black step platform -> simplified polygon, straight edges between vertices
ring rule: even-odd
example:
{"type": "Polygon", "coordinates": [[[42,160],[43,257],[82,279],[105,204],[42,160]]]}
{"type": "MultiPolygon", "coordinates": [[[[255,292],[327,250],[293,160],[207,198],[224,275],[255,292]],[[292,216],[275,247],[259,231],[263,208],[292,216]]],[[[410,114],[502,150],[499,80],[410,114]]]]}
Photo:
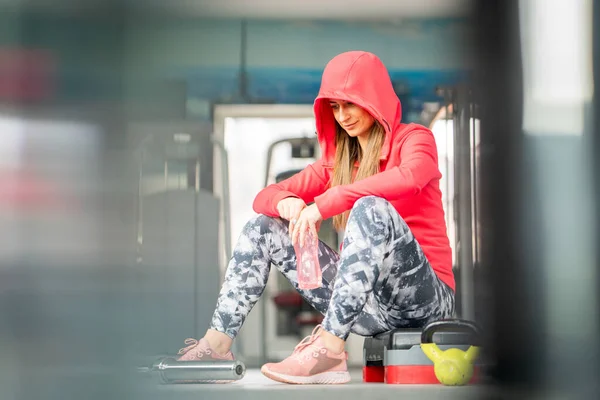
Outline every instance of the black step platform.
{"type": "MultiPolygon", "coordinates": [[[[365,338],[363,346],[363,382],[409,383],[437,383],[433,369],[434,364],[424,353],[421,348],[423,329],[419,328],[405,328],[383,333],[370,337],[365,338]]],[[[453,348],[465,351],[471,346],[480,342],[476,332],[462,329],[453,329],[452,325],[453,321],[447,321],[447,327],[440,323],[440,329],[434,332],[430,338],[442,351],[453,348]]],[[[460,320],[455,320],[459,326],[460,327],[460,320]]],[[[481,363],[477,360],[475,366],[481,363]]]]}

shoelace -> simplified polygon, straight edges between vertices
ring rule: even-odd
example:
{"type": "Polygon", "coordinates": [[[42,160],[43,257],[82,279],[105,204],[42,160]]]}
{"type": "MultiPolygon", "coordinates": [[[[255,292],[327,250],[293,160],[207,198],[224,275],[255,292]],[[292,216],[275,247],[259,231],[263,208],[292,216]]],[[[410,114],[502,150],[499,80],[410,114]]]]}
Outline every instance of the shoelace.
{"type": "MultiPolygon", "coordinates": [[[[184,341],[184,343],[189,346],[180,349],[178,352],[179,356],[180,355],[184,354],[191,350],[199,344],[198,340],[191,338],[189,338],[184,341]]],[[[203,358],[206,354],[206,356],[210,356],[212,354],[212,350],[210,349],[196,349],[196,357],[201,358],[203,358]]]]}
{"type": "MultiPolygon", "coordinates": [[[[304,356],[300,353],[306,348],[310,346],[315,342],[318,337],[317,332],[322,329],[321,325],[317,325],[313,330],[311,334],[303,339],[294,349],[293,354],[295,359],[299,360],[302,364],[302,359],[306,360],[310,359],[310,353],[304,356]]],[[[314,351],[312,354],[315,358],[318,354],[318,352],[324,353],[328,350],[324,349],[326,348],[318,349],[315,347],[318,351],[314,351]]]]}
{"type": "Polygon", "coordinates": [[[293,353],[299,352],[300,351],[307,346],[311,344],[316,340],[318,336],[316,335],[318,331],[318,330],[322,329],[321,325],[317,325],[313,330],[311,334],[311,335],[305,337],[294,349],[293,353]]]}
{"type": "Polygon", "coordinates": [[[183,354],[198,344],[199,342],[198,340],[191,338],[187,338],[184,342],[187,346],[183,348],[181,348],[178,352],[178,354],[183,354]]]}

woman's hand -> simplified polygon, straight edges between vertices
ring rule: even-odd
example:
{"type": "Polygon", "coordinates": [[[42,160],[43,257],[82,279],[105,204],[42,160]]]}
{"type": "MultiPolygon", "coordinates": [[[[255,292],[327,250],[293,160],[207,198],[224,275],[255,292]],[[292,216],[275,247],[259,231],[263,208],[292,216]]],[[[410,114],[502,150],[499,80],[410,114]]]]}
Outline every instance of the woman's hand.
{"type": "Polygon", "coordinates": [[[280,217],[284,219],[289,221],[289,226],[290,238],[295,223],[299,217],[302,210],[306,207],[306,203],[302,200],[298,198],[294,197],[287,197],[278,202],[277,207],[280,217]]]}
{"type": "Polygon", "coordinates": [[[292,243],[296,244],[299,239],[300,247],[304,245],[306,234],[310,230],[316,239],[318,226],[322,220],[321,214],[317,206],[313,203],[312,205],[308,206],[302,210],[299,217],[294,225],[292,235],[292,243]]]}

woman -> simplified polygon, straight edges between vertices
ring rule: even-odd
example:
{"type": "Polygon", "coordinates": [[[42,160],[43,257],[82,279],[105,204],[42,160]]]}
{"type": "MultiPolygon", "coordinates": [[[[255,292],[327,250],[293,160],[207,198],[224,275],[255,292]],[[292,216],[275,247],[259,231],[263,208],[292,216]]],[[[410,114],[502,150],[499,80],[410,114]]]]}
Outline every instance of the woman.
{"type": "Polygon", "coordinates": [[[319,142],[322,152],[321,159],[285,181],[268,186],[257,195],[253,208],[259,215],[247,223],[242,232],[229,265],[210,328],[199,342],[192,339],[181,352],[181,360],[216,359],[233,359],[230,347],[245,319],[264,290],[271,264],[275,265],[313,307],[324,315],[323,323],[297,346],[291,356],[279,363],[268,363],[261,368],[262,373],[277,381],[291,383],[344,383],[349,381],[344,344],[350,333],[367,336],[403,327],[420,327],[433,320],[451,317],[453,312],[455,283],[451,266],[451,254],[442,207],[436,146],[432,133],[424,126],[401,123],[401,107],[384,64],[374,54],[354,50],[338,55],[329,62],[323,73],[321,88],[314,107],[319,142]],[[324,286],[311,290],[298,289],[294,243],[303,242],[308,231],[316,232],[321,221],[331,217],[337,229],[345,232],[340,255],[323,243],[319,242],[319,256],[324,286]]]}

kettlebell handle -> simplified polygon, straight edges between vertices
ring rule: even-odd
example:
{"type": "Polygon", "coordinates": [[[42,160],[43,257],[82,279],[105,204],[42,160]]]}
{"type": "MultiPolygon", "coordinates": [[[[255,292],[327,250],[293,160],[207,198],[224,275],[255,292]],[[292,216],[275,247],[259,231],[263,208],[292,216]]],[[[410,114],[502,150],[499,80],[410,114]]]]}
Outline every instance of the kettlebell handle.
{"type": "Polygon", "coordinates": [[[473,338],[471,345],[476,346],[481,346],[481,330],[476,324],[470,321],[458,319],[450,319],[448,320],[442,320],[434,321],[426,325],[422,331],[421,340],[421,344],[433,343],[433,335],[437,332],[455,332],[459,331],[472,334],[473,338]]]}

